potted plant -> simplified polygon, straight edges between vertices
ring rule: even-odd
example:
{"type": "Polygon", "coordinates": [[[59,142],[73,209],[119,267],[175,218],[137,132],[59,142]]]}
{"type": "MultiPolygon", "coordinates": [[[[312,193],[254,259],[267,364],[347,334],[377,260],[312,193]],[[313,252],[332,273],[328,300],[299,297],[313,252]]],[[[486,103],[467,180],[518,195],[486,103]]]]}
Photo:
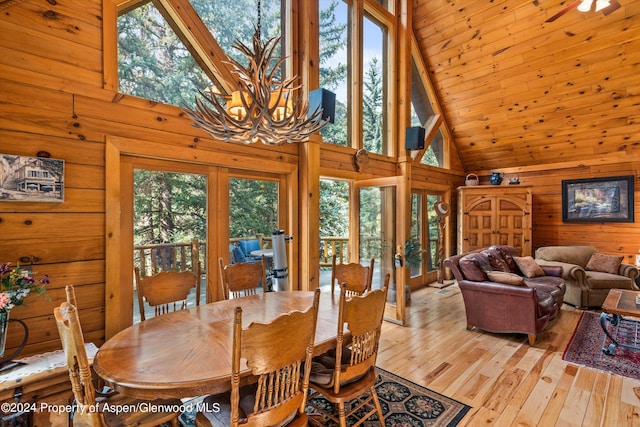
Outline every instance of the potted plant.
{"type": "Polygon", "coordinates": [[[418,268],[422,264],[423,260],[422,254],[427,251],[421,248],[421,244],[417,237],[414,236],[408,239],[405,243],[405,259],[406,265],[412,268],[418,268]]]}
{"type": "Polygon", "coordinates": [[[10,312],[15,306],[22,305],[27,297],[32,293],[45,294],[45,285],[49,283],[47,275],[42,279],[36,281],[30,273],[22,269],[17,264],[15,268],[9,263],[4,263],[0,265],[0,360],[4,354],[6,338],[6,333],[10,312]]]}

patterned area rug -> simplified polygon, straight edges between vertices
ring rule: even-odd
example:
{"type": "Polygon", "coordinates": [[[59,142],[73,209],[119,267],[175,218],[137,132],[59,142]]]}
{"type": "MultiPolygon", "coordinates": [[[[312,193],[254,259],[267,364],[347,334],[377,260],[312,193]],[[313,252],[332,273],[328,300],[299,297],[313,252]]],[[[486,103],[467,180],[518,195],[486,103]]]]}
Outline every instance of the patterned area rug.
{"type": "Polygon", "coordinates": [[[602,349],[608,347],[611,341],[602,330],[599,319],[600,314],[592,312],[583,312],[572,338],[563,355],[563,360],[607,372],[640,380],[640,351],[633,350],[621,347],[616,348],[613,356],[605,355],[602,349]]]}
{"type": "MultiPolygon", "coordinates": [[[[470,407],[377,367],[378,378],[376,388],[383,412],[386,426],[395,427],[455,427],[470,409],[470,407]]],[[[361,425],[366,426],[380,426],[375,416],[361,425]]],[[[322,398],[315,398],[316,403],[325,407],[331,407],[330,403],[322,398]]],[[[347,426],[354,423],[347,419],[347,426]]],[[[326,426],[335,426],[336,424],[330,423],[326,426]]]]}

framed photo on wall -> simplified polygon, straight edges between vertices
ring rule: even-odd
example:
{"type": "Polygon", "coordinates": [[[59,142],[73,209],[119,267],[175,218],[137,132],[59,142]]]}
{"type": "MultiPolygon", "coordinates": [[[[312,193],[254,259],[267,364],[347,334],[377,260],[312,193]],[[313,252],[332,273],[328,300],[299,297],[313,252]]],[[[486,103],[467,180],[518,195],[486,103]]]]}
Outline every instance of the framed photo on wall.
{"type": "Polygon", "coordinates": [[[64,202],[64,160],[41,157],[31,157],[15,155],[0,154],[0,201],[23,202],[64,202]]]}
{"type": "Polygon", "coordinates": [[[634,176],[620,176],[614,177],[567,180],[562,181],[563,222],[634,222],[634,176]]]}

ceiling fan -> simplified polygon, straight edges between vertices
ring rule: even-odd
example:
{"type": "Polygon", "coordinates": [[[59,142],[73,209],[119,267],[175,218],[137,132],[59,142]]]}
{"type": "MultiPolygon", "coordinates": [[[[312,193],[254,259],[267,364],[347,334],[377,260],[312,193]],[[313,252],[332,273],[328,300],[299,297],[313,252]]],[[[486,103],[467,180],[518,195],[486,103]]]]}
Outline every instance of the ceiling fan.
{"type": "Polygon", "coordinates": [[[575,8],[576,8],[581,12],[590,12],[595,6],[595,12],[601,12],[606,16],[613,12],[621,7],[620,3],[616,0],[576,0],[545,21],[546,22],[552,22],[556,20],[567,12],[575,8]]]}

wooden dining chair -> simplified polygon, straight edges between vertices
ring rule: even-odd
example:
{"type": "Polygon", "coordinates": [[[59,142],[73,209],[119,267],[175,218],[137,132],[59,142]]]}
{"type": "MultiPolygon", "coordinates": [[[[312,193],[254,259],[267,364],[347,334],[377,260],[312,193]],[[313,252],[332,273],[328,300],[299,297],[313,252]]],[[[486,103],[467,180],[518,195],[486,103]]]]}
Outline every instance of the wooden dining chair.
{"type": "Polygon", "coordinates": [[[196,416],[196,425],[200,427],[219,426],[246,427],[281,426],[295,427],[307,425],[308,419],[305,410],[315,335],[320,292],[318,288],[314,295],[313,304],[305,311],[294,311],[280,315],[268,323],[259,323],[253,322],[246,328],[242,328],[242,308],[236,307],[234,312],[231,392],[209,396],[205,398],[203,407],[214,408],[214,403],[220,405],[218,410],[207,412],[199,412],[196,416]],[[251,376],[255,381],[251,384],[242,386],[240,372],[244,365],[241,360],[246,361],[246,365],[251,371],[251,376]]]}
{"type": "MultiPolygon", "coordinates": [[[[92,381],[91,369],[87,355],[82,331],[76,307],[68,302],[64,302],[53,310],[66,359],[73,393],[77,407],[73,415],[73,427],[116,426],[155,426],[165,423],[169,423],[173,426],[178,426],[178,419],[182,402],[178,399],[160,399],[149,402],[144,402],[122,396],[118,394],[112,394],[107,398],[98,401],[96,390],[92,381]],[[148,408],[152,405],[157,408],[176,408],[176,411],[145,411],[139,412],[130,410],[135,407],[148,408]],[[127,410],[109,411],[114,408],[127,408],[127,410]]],[[[74,297],[72,288],[67,290],[67,298],[74,297]]]]}
{"type": "Polygon", "coordinates": [[[219,257],[219,270],[222,289],[225,300],[244,296],[257,294],[258,289],[261,287],[263,293],[266,292],[266,270],[265,257],[262,255],[260,263],[252,263],[242,262],[225,265],[223,259],[219,257]]]}
{"type": "Polygon", "coordinates": [[[308,418],[311,424],[324,425],[327,420],[331,420],[342,427],[346,427],[348,417],[354,417],[359,420],[352,426],[358,426],[376,413],[381,426],[384,426],[382,409],[375,389],[376,375],[375,367],[390,275],[387,274],[382,288],[371,291],[360,296],[356,295],[349,297],[347,287],[343,284],[341,288],[336,349],[326,354],[313,359],[310,383],[309,387],[313,390],[308,399],[308,405],[319,414],[308,418]],[[320,403],[322,397],[337,406],[337,413],[320,403]],[[344,339],[345,323],[352,336],[345,346],[344,339]],[[357,398],[359,403],[353,406],[346,412],[345,404],[357,398]]]}
{"type": "Polygon", "coordinates": [[[146,320],[145,307],[145,301],[149,306],[153,307],[155,316],[164,314],[173,311],[187,308],[187,299],[192,289],[195,288],[195,305],[198,306],[200,302],[200,291],[201,287],[200,282],[200,262],[197,263],[196,271],[177,271],[173,270],[163,271],[147,277],[142,277],[138,267],[135,268],[135,277],[137,289],[137,295],[141,320],[146,320]]]}
{"type": "Polygon", "coordinates": [[[370,266],[364,266],[358,263],[336,263],[336,253],[332,258],[332,268],[331,293],[334,293],[336,282],[339,288],[342,284],[346,284],[348,295],[360,295],[371,290],[375,258],[370,259],[370,266]]]}

